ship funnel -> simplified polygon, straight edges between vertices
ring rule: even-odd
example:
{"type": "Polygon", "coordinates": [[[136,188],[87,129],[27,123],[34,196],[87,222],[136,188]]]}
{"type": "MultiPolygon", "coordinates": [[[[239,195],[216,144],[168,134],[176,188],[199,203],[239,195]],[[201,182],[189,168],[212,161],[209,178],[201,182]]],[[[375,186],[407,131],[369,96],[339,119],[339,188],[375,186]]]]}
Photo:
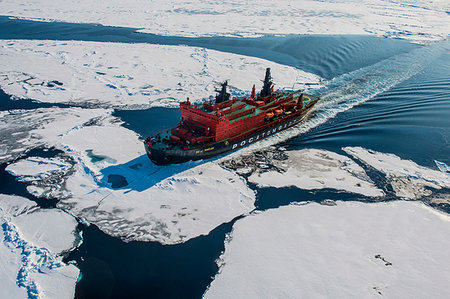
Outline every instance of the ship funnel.
{"type": "Polygon", "coordinates": [[[260,93],[260,96],[263,97],[267,97],[271,95],[272,95],[273,85],[272,79],[270,71],[270,68],[266,68],[266,72],[264,81],[263,82],[263,87],[260,93]]]}
{"type": "Polygon", "coordinates": [[[218,104],[229,100],[230,98],[230,93],[227,92],[228,81],[225,81],[225,82],[221,84],[221,88],[220,90],[216,90],[216,92],[218,92],[215,99],[216,104],[218,104]]]}

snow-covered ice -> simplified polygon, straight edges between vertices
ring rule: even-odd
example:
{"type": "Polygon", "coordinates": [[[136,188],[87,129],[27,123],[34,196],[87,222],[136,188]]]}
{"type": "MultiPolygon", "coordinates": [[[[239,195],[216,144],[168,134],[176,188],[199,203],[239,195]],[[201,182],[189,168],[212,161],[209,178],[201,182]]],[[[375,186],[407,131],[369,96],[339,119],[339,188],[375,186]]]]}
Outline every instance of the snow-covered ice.
{"type": "Polygon", "coordinates": [[[25,288],[21,288],[16,284],[16,280],[18,272],[21,262],[21,257],[20,253],[14,251],[4,244],[5,235],[2,228],[0,231],[0,238],[2,241],[0,244],[0,277],[2,284],[0,291],[0,298],[27,298],[27,291],[25,288]]]}
{"type": "Polygon", "coordinates": [[[9,146],[10,150],[18,149],[22,152],[27,148],[43,145],[61,150],[70,160],[61,157],[51,158],[29,157],[15,162],[6,169],[22,180],[30,182],[28,191],[38,196],[50,197],[57,196],[60,200],[59,207],[94,224],[107,233],[125,240],[157,241],[163,243],[178,243],[200,235],[206,234],[216,227],[254,209],[255,195],[238,175],[213,163],[193,163],[163,167],[154,166],[146,156],[143,144],[135,133],[121,126],[121,122],[104,109],[53,108],[30,111],[12,111],[3,113],[5,126],[12,119],[10,130],[24,130],[23,141],[12,140],[14,146],[9,146]],[[115,189],[109,180],[114,176],[122,178],[126,185],[115,189]],[[36,138],[25,138],[32,135],[36,138]],[[32,131],[26,132],[25,127],[32,131]]]}
{"type": "Polygon", "coordinates": [[[73,298],[75,291],[75,285],[80,271],[74,266],[63,263],[61,254],[70,250],[77,246],[81,240],[76,230],[77,222],[72,216],[58,209],[41,209],[33,202],[21,197],[0,194],[0,220],[1,224],[0,235],[0,262],[2,285],[0,289],[0,298],[73,298]]]}
{"type": "Polygon", "coordinates": [[[19,2],[12,0],[3,0],[0,4],[1,14],[20,18],[51,21],[62,21],[78,23],[96,23],[106,25],[138,28],[142,31],[165,35],[196,36],[228,35],[235,36],[259,36],[263,34],[371,34],[396,38],[403,38],[419,42],[441,39],[447,37],[450,30],[450,17],[448,13],[450,6],[448,1],[397,1],[393,0],[335,1],[308,0],[304,1],[277,1],[276,5],[271,1],[223,1],[219,3],[214,1],[156,1],[134,0],[125,2],[109,1],[96,2],[72,0],[64,1],[60,0],[44,1],[23,0],[19,2]]]}
{"type": "Polygon", "coordinates": [[[76,162],[74,174],[68,178],[64,188],[72,195],[59,202],[58,206],[94,224],[107,233],[125,240],[156,241],[166,244],[180,243],[197,236],[206,234],[219,225],[254,209],[255,194],[237,174],[222,168],[214,163],[201,164],[196,162],[160,167],[152,164],[146,155],[143,145],[138,139],[135,133],[121,126],[111,118],[96,126],[85,127],[63,136],[60,147],[72,156],[76,162]],[[124,178],[125,186],[115,189],[108,181],[109,175],[117,175],[124,178]],[[103,159],[91,159],[92,154],[103,159]]]}
{"type": "Polygon", "coordinates": [[[65,161],[60,158],[50,158],[34,157],[30,157],[22,160],[9,166],[5,169],[13,174],[13,175],[21,177],[21,181],[31,181],[37,179],[41,180],[52,173],[62,170],[66,170],[71,167],[71,164],[65,161]]]}
{"type": "MultiPolygon", "coordinates": [[[[328,188],[346,191],[374,197],[383,196],[384,192],[376,187],[367,175],[362,167],[349,158],[329,151],[316,149],[304,149],[302,150],[286,151],[276,153],[266,152],[264,156],[269,157],[270,165],[270,169],[266,169],[260,161],[245,163],[246,167],[252,166],[255,170],[248,178],[249,181],[264,187],[276,187],[293,186],[307,190],[328,188]]],[[[237,168],[237,172],[242,174],[241,168],[237,168]]],[[[245,156],[240,158],[245,160],[245,156]]],[[[239,159],[234,159],[234,161],[239,161],[239,159]]],[[[255,157],[252,153],[251,157],[255,157]]]]}
{"type": "Polygon", "coordinates": [[[184,46],[175,46],[68,41],[51,41],[5,40],[0,42],[0,85],[6,93],[21,98],[29,98],[43,102],[56,103],[68,103],[90,107],[94,106],[124,108],[147,108],[153,106],[178,107],[178,103],[189,97],[193,100],[199,100],[214,94],[215,82],[229,80],[231,85],[238,89],[233,92],[250,91],[253,84],[259,85],[267,67],[271,67],[274,79],[278,88],[292,87],[295,82],[318,82],[320,78],[292,67],[285,66],[262,59],[200,48],[184,46]]]}
{"type": "MultiPolygon", "coordinates": [[[[143,157],[134,162],[142,163],[142,169],[134,171],[126,168],[133,165],[127,164],[115,169],[131,183],[127,186],[116,190],[106,186],[100,187],[89,174],[84,173],[81,169],[72,177],[68,179],[67,187],[74,196],[60,202],[58,206],[96,225],[107,234],[118,237],[126,241],[138,240],[143,241],[155,241],[165,244],[181,243],[198,236],[207,234],[216,227],[254,209],[255,195],[237,175],[223,169],[212,163],[204,164],[166,178],[156,184],[151,172],[159,171],[151,168],[150,163],[146,161],[147,157],[143,157]]],[[[181,168],[176,168],[177,173],[181,168]]]]}
{"type": "Polygon", "coordinates": [[[448,172],[450,172],[450,167],[446,164],[442,162],[435,160],[434,161],[436,165],[439,169],[440,170],[445,173],[448,172]]]}
{"type": "Polygon", "coordinates": [[[337,206],[325,206],[314,203],[303,205],[292,205],[253,214],[236,222],[225,246],[225,250],[218,262],[221,268],[206,293],[204,298],[319,298],[377,298],[381,295],[390,298],[448,298],[450,294],[448,283],[450,279],[450,260],[448,256],[450,225],[450,217],[446,214],[440,213],[421,203],[397,201],[386,203],[370,204],[355,202],[338,202],[337,206]]]}
{"type": "Polygon", "coordinates": [[[7,166],[5,170],[17,177],[19,181],[30,183],[27,187],[28,192],[37,197],[54,198],[62,198],[68,195],[61,191],[61,186],[64,182],[65,178],[72,169],[73,165],[68,157],[64,157],[60,155],[52,158],[30,157],[18,161],[7,166]]]}
{"type": "Polygon", "coordinates": [[[111,113],[111,110],[100,109],[62,108],[45,108],[30,110],[20,110],[0,111],[0,137],[2,141],[3,151],[0,157],[0,162],[4,162],[13,160],[22,154],[31,149],[38,147],[52,147],[57,144],[62,135],[75,128],[82,125],[91,120],[103,117],[111,113]]]}
{"type": "Polygon", "coordinates": [[[450,188],[450,174],[418,165],[412,161],[402,159],[394,154],[382,153],[359,147],[346,147],[342,149],[350,155],[377,170],[385,174],[387,180],[391,185],[394,191],[398,197],[413,199],[418,199],[424,196],[431,195],[432,191],[429,188],[435,189],[450,188]]]}
{"type": "Polygon", "coordinates": [[[39,247],[46,248],[57,255],[68,251],[77,246],[77,235],[76,230],[77,222],[74,217],[58,209],[38,209],[32,213],[18,215],[14,220],[14,224],[18,226],[23,235],[24,239],[31,241],[35,245],[39,247]]]}

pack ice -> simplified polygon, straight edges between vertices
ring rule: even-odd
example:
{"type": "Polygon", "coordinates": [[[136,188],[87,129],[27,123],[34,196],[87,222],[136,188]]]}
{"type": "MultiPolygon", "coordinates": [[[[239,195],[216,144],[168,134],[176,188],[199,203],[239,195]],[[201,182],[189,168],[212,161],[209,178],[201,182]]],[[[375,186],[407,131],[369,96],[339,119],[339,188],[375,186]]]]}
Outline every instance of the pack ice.
{"type": "Polygon", "coordinates": [[[22,197],[0,194],[0,221],[1,225],[0,234],[1,241],[0,246],[0,277],[2,284],[0,291],[0,298],[73,298],[75,291],[75,285],[80,271],[74,266],[65,264],[62,261],[62,254],[71,250],[78,245],[81,240],[76,229],[78,223],[73,217],[58,209],[41,209],[34,203],[22,197]]]}

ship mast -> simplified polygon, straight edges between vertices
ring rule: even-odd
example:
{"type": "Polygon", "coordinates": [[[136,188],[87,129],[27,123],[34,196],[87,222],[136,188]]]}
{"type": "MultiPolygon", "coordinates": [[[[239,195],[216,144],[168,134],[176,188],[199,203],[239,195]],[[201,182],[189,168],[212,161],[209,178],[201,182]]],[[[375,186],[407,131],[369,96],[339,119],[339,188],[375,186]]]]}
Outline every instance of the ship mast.
{"type": "Polygon", "coordinates": [[[216,104],[218,104],[229,100],[230,98],[230,93],[228,93],[226,89],[227,89],[228,83],[226,80],[225,82],[221,84],[221,90],[217,90],[215,91],[219,93],[216,96],[215,100],[216,104]]]}
{"type": "Polygon", "coordinates": [[[273,82],[272,79],[270,72],[270,68],[266,68],[266,72],[264,81],[263,82],[263,87],[260,93],[260,97],[267,97],[272,95],[273,82]]]}

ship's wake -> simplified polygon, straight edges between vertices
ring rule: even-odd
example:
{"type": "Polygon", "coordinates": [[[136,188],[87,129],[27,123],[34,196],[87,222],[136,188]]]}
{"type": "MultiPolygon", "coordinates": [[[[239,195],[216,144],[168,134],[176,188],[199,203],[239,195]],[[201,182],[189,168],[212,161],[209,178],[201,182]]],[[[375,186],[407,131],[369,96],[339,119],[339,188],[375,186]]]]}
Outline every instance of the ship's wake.
{"type": "Polygon", "coordinates": [[[340,76],[331,80],[325,85],[318,89],[312,90],[306,90],[307,93],[313,93],[319,95],[322,99],[316,104],[315,111],[315,115],[304,123],[295,127],[279,133],[267,139],[236,152],[240,154],[247,151],[252,151],[258,148],[270,146],[287,140],[300,134],[303,134],[335,117],[339,113],[348,110],[355,106],[370,100],[423,71],[425,67],[431,64],[445,52],[450,49],[450,41],[445,41],[418,48],[404,54],[397,55],[377,63],[340,76]]]}

